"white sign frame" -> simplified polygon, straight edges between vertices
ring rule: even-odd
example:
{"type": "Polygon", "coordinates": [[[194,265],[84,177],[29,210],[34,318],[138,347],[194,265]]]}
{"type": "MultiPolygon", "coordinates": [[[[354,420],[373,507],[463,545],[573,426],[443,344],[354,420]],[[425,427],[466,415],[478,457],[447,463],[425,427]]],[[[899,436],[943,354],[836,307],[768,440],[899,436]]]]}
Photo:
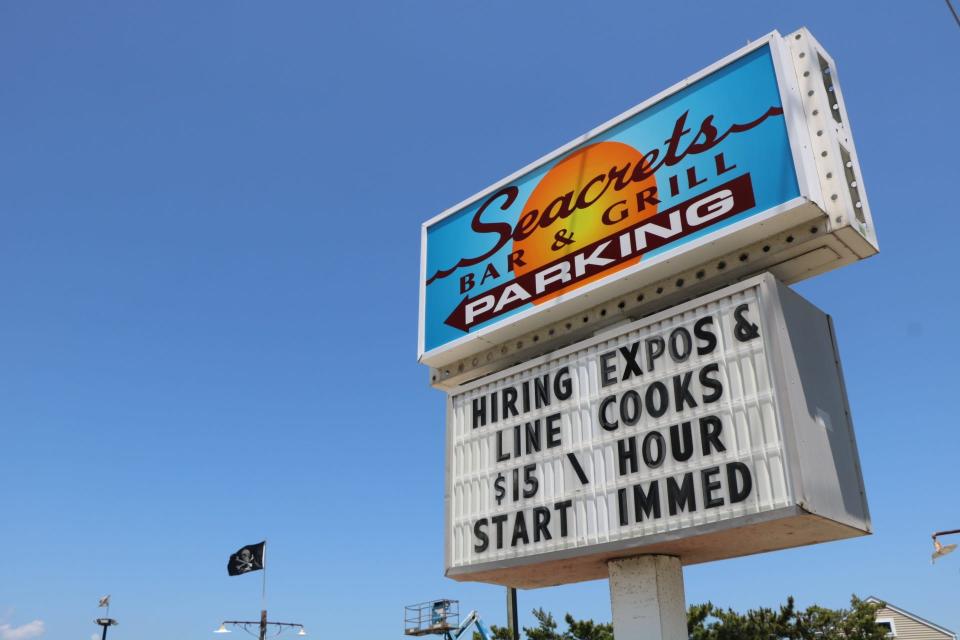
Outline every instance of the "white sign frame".
{"type": "Polygon", "coordinates": [[[830,318],[766,273],[658,314],[460,387],[461,394],[600,345],[612,339],[745,292],[757,292],[761,328],[777,403],[777,423],[780,427],[789,502],[773,510],[633,538],[566,548],[559,550],[470,563],[456,562],[453,546],[453,448],[452,425],[454,396],[447,399],[448,418],[445,511],[446,541],[446,575],[456,580],[477,581],[527,588],[546,586],[607,577],[607,560],[630,555],[653,553],[678,556],[685,565],[869,534],[871,525],[850,413],[830,318]]]}
{"type": "MultiPolygon", "coordinates": [[[[842,186],[838,144],[845,145],[857,183],[863,185],[833,61],[805,28],[785,37],[775,30],[546,155],[425,222],[421,228],[420,295],[419,300],[418,361],[441,370],[460,360],[456,371],[470,373],[469,357],[627,292],[814,220],[825,232],[801,252],[799,242],[784,253],[777,275],[786,282],[793,282],[875,254],[878,248],[866,197],[860,185],[856,204],[831,191],[842,186]],[[659,254],[609,276],[532,307],[427,351],[425,344],[427,257],[427,234],[428,228],[545,164],[552,161],[699,80],[764,46],[769,46],[773,60],[800,196],[735,224],[659,254]],[[831,125],[822,114],[831,108],[814,83],[819,82],[819,69],[814,77],[807,68],[815,56],[829,63],[842,122],[831,125]],[[812,266],[803,258],[819,246],[830,246],[830,258],[812,266]]],[[[752,264],[754,274],[777,264],[774,254],[752,264]]],[[[722,285],[727,274],[708,274],[722,285]]],[[[443,376],[433,376],[434,384],[442,377],[454,382],[448,369],[443,376]]]]}

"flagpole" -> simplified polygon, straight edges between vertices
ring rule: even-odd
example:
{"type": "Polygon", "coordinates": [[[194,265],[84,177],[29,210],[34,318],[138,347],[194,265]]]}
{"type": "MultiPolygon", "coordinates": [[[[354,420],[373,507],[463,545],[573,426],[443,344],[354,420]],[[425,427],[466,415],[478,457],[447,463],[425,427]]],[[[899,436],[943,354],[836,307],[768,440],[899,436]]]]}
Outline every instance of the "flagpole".
{"type": "Polygon", "coordinates": [[[266,577],[267,573],[266,564],[266,538],[264,541],[264,546],[262,562],[263,566],[262,585],[262,609],[266,610],[266,577]]]}
{"type": "Polygon", "coordinates": [[[262,586],[261,603],[262,605],[260,627],[260,635],[259,640],[265,640],[266,636],[267,624],[266,588],[266,544],[267,540],[265,538],[263,543],[262,566],[262,586]]]}

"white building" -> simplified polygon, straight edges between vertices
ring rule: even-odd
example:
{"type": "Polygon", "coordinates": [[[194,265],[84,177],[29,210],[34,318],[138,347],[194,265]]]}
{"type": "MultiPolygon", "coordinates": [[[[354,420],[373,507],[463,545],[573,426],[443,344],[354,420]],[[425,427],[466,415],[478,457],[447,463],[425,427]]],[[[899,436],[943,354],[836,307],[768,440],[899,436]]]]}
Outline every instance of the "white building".
{"type": "MultiPolygon", "coordinates": [[[[947,629],[887,602],[885,607],[878,610],[876,616],[877,622],[889,629],[889,636],[898,640],[957,640],[957,634],[947,629]]],[[[885,602],[877,597],[872,596],[865,600],[872,603],[885,602]]]]}

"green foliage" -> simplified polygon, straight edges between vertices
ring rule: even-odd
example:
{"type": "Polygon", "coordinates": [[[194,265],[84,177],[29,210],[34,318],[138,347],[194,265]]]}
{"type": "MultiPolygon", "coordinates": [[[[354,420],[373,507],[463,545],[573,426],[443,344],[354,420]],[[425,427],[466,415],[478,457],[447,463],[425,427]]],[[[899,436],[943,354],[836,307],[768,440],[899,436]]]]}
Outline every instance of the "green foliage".
{"type": "Polygon", "coordinates": [[[794,601],[791,596],[785,606],[781,606],[777,612],[767,608],[749,610],[744,614],[737,613],[731,609],[723,610],[710,603],[691,606],[688,611],[688,633],[690,640],[769,640],[780,639],[784,640],[797,638],[790,631],[791,622],[796,616],[794,601]]]}
{"type": "MultiPolygon", "coordinates": [[[[491,640],[514,640],[506,627],[500,627],[496,625],[490,625],[490,631],[492,635],[491,640]]],[[[473,640],[482,640],[481,635],[476,630],[473,634],[473,640]]]]}
{"type": "Polygon", "coordinates": [[[565,617],[565,621],[568,625],[568,629],[562,636],[564,640],[614,640],[613,627],[611,623],[596,623],[591,620],[576,620],[568,613],[565,617]]]}
{"type": "Polygon", "coordinates": [[[691,640],[886,640],[886,629],[876,624],[875,611],[883,605],[868,603],[852,595],[849,609],[830,609],[814,605],[798,612],[792,597],[776,611],[767,608],[753,609],[741,614],[729,609],[721,609],[710,603],[691,606],[688,612],[688,632],[691,640]]]}
{"type": "MultiPolygon", "coordinates": [[[[789,597],[786,604],[776,609],[764,608],[752,609],[742,614],[729,609],[722,609],[709,602],[691,606],[688,611],[688,630],[690,640],[886,640],[887,630],[876,623],[875,611],[885,605],[868,603],[852,595],[849,609],[831,609],[813,605],[804,610],[797,610],[793,597],[789,597]]],[[[561,632],[553,615],[539,608],[532,611],[538,626],[522,628],[527,640],[614,640],[612,624],[597,623],[592,620],[578,620],[566,613],[564,620],[568,628],[561,632]]],[[[507,629],[493,625],[491,629],[493,640],[512,640],[507,629]]],[[[474,632],[473,639],[480,640],[480,635],[474,632]]]]}
{"type": "MultiPolygon", "coordinates": [[[[557,623],[552,615],[539,608],[532,612],[538,622],[538,626],[533,628],[524,628],[523,631],[528,640],[564,640],[564,636],[557,632],[557,623]]],[[[492,640],[512,640],[509,630],[505,627],[501,627],[496,625],[491,625],[490,629],[492,636],[492,640]]],[[[480,634],[474,631],[473,636],[473,640],[481,640],[480,634]]]]}
{"type": "Polygon", "coordinates": [[[803,632],[797,637],[804,638],[830,639],[837,638],[845,640],[886,640],[887,629],[878,625],[876,621],[876,611],[884,606],[881,602],[877,604],[864,602],[855,596],[851,596],[850,609],[842,610],[833,610],[812,606],[798,615],[797,626],[803,632]]]}
{"type": "Polygon", "coordinates": [[[528,640],[562,640],[562,635],[557,630],[557,623],[552,614],[546,612],[540,608],[536,608],[532,613],[539,623],[537,627],[533,628],[524,627],[523,630],[528,640]]]}

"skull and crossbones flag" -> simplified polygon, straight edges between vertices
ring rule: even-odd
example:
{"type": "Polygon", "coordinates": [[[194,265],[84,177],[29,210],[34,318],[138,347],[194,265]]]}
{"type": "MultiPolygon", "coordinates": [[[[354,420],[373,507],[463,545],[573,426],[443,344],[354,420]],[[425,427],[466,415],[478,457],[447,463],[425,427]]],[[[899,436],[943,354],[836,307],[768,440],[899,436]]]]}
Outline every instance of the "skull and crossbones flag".
{"type": "Polygon", "coordinates": [[[264,569],[265,541],[260,543],[245,546],[230,556],[228,563],[228,574],[231,576],[241,575],[250,572],[264,569]]]}

